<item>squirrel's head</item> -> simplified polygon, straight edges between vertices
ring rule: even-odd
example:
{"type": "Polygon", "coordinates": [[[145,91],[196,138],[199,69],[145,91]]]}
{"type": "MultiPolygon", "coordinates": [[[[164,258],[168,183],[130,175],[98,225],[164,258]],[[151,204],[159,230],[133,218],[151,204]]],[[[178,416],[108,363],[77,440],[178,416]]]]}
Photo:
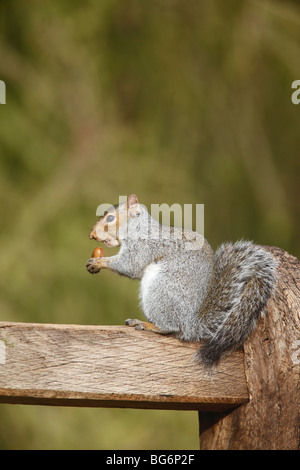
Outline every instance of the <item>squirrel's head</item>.
{"type": "Polygon", "coordinates": [[[140,205],[139,205],[137,196],[133,194],[128,197],[127,202],[118,205],[112,206],[101,216],[93,227],[89,235],[90,239],[94,239],[100,242],[104,242],[109,247],[116,247],[120,245],[120,228],[127,226],[128,222],[138,214],[140,205]]]}

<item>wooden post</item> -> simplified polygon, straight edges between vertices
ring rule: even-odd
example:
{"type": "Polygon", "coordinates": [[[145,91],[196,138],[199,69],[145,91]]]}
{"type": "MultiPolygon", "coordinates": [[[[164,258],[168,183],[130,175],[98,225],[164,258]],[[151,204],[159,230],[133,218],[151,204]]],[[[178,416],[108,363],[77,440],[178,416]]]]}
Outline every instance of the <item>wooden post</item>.
{"type": "Polygon", "coordinates": [[[300,400],[300,263],[296,258],[278,248],[266,247],[279,260],[279,278],[276,295],[269,303],[265,317],[259,322],[257,327],[246,343],[244,349],[244,362],[250,401],[231,412],[219,413],[199,412],[200,434],[200,449],[300,449],[300,438],[299,434],[300,418],[299,404],[300,400]]]}
{"type": "Polygon", "coordinates": [[[223,359],[211,378],[192,360],[199,343],[183,343],[171,337],[166,337],[122,326],[94,326],[0,323],[0,403],[12,403],[54,405],[118,407],[198,410],[200,422],[200,449],[299,449],[300,405],[300,264],[298,260],[279,248],[265,247],[279,260],[279,276],[276,295],[270,300],[265,317],[259,321],[257,327],[245,344],[244,351],[236,351],[223,359]]]}

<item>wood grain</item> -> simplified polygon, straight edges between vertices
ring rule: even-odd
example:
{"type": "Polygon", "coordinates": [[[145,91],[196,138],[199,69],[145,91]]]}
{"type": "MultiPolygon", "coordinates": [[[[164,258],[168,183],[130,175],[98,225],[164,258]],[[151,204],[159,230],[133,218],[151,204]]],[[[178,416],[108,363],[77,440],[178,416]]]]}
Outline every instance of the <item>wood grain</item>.
{"type": "Polygon", "coordinates": [[[193,361],[193,355],[199,344],[181,342],[174,338],[161,336],[123,326],[95,326],[7,323],[1,322],[0,327],[0,403],[13,403],[55,405],[173,409],[226,410],[246,402],[248,397],[243,361],[243,353],[238,351],[223,360],[211,378],[193,361]]]}
{"type": "Polygon", "coordinates": [[[244,345],[244,361],[250,399],[248,403],[229,413],[199,413],[200,429],[200,449],[262,449],[285,450],[300,449],[300,264],[297,259],[281,249],[274,247],[264,247],[275,256],[279,263],[279,277],[275,297],[270,300],[265,317],[260,321],[255,330],[244,345]]]}

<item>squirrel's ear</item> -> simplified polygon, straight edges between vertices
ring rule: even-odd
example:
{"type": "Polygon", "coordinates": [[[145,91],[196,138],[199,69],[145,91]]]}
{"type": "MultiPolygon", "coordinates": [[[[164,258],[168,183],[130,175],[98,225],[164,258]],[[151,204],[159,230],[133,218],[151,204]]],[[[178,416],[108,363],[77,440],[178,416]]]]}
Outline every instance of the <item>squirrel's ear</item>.
{"type": "Polygon", "coordinates": [[[129,196],[127,202],[127,206],[128,216],[131,218],[135,217],[139,211],[139,208],[137,196],[134,194],[133,194],[129,196]]]}
{"type": "Polygon", "coordinates": [[[138,204],[138,199],[136,195],[134,194],[132,194],[128,197],[127,202],[127,208],[129,209],[133,206],[137,204],[138,204]]]}

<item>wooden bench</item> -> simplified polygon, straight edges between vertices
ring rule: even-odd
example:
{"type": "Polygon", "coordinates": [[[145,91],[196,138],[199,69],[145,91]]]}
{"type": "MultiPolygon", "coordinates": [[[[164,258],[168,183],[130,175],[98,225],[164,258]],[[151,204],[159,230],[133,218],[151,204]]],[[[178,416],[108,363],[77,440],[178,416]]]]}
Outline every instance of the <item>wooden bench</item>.
{"type": "Polygon", "coordinates": [[[200,449],[298,449],[300,417],[299,408],[300,386],[300,273],[298,260],[278,248],[269,248],[280,261],[280,275],[276,297],[269,302],[267,315],[259,322],[258,326],[245,345],[244,352],[238,351],[226,356],[210,377],[192,358],[199,344],[181,342],[175,339],[123,326],[88,326],[0,322],[0,403],[101,407],[116,407],[191,410],[199,411],[200,449]]]}

